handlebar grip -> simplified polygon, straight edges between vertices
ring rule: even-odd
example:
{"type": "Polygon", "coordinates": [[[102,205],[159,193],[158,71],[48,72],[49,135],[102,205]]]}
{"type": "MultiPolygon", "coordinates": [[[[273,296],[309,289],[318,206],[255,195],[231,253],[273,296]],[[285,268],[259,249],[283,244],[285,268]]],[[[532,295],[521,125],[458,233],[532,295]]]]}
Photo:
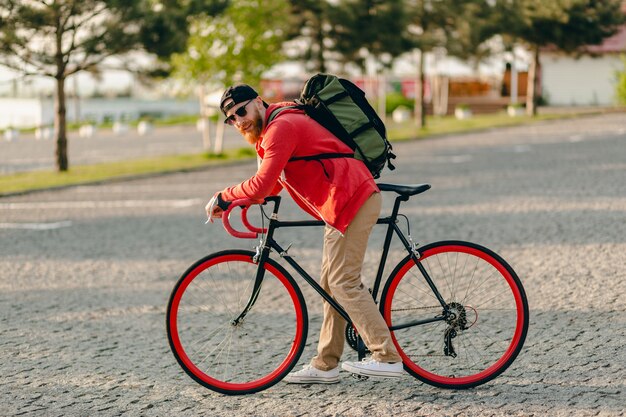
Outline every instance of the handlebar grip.
{"type": "MultiPolygon", "coordinates": [[[[233,236],[239,238],[244,238],[253,239],[257,238],[258,234],[259,233],[250,228],[253,226],[248,227],[247,220],[243,223],[252,232],[241,232],[234,229],[231,225],[229,219],[230,214],[232,210],[236,207],[242,207],[245,211],[251,204],[256,204],[259,202],[251,199],[239,199],[232,202],[230,206],[222,214],[222,219],[223,225],[227,232],[233,236]]],[[[244,219],[246,215],[242,215],[242,219],[244,219]]]]}
{"type": "Polygon", "coordinates": [[[242,221],[242,222],[246,228],[252,232],[261,233],[265,233],[267,232],[267,228],[261,228],[254,226],[250,224],[247,218],[247,212],[250,206],[247,206],[242,209],[242,215],[241,213],[242,221]]]}

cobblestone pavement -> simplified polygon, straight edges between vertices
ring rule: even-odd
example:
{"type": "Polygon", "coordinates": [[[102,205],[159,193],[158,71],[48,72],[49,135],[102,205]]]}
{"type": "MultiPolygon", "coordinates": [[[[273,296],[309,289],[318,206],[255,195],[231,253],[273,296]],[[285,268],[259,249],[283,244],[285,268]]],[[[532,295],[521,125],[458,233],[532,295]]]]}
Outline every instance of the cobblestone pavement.
{"type": "MultiPolygon", "coordinates": [[[[400,381],[358,381],[344,374],[340,384],[329,386],[293,386],[281,383],[264,392],[242,397],[227,397],[202,388],[180,369],[168,347],[164,323],[166,302],[177,277],[195,260],[218,249],[253,246],[253,242],[231,239],[218,224],[204,226],[203,205],[214,191],[244,178],[254,170],[253,164],[33,194],[0,199],[0,415],[261,416],[457,416],[616,416],[624,414],[626,343],[626,116],[615,114],[397,144],[398,170],[384,175],[385,182],[433,184],[433,189],[411,200],[403,211],[411,219],[413,235],[422,243],[445,239],[469,240],[488,246],[506,258],[522,279],[529,297],[531,322],[525,347],[512,367],[491,383],[467,391],[450,391],[431,387],[408,377],[400,381]]],[[[283,243],[295,242],[291,251],[307,268],[317,272],[322,230],[302,232],[280,231],[283,243]]],[[[310,318],[309,342],[301,360],[302,365],[313,355],[321,313],[319,301],[309,290],[305,291],[310,318]]],[[[377,233],[371,240],[364,277],[370,280],[382,239],[377,233]]],[[[296,219],[302,215],[293,204],[283,204],[283,216],[296,219]]],[[[344,358],[356,358],[349,349],[344,358]]]]}

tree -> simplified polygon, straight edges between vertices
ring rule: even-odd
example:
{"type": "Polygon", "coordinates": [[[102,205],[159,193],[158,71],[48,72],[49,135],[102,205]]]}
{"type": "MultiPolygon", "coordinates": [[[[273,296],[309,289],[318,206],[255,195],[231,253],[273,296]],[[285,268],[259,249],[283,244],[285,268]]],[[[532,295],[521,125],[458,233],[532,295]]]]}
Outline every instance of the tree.
{"type": "Polygon", "coordinates": [[[492,35],[487,24],[490,8],[486,6],[489,0],[407,0],[407,11],[409,18],[408,35],[417,56],[417,61],[415,111],[415,119],[417,127],[423,128],[426,124],[423,86],[425,81],[424,70],[424,55],[440,49],[445,50],[448,54],[464,59],[479,60],[490,53],[484,46],[484,42],[492,35]]]}
{"type": "MultiPolygon", "coordinates": [[[[332,50],[339,55],[339,59],[343,64],[351,63],[356,64],[364,74],[371,71],[379,75],[390,68],[397,57],[403,53],[409,51],[410,45],[405,34],[407,26],[405,0],[347,0],[337,4],[330,16],[331,29],[330,34],[332,41],[332,50]],[[367,68],[369,63],[372,68],[367,68]]],[[[378,77],[379,89],[378,94],[378,112],[381,118],[385,121],[385,91],[386,81],[383,75],[378,77]]],[[[366,83],[366,91],[371,90],[366,83]]]]}
{"type": "Polygon", "coordinates": [[[449,8],[452,6],[448,0],[407,0],[408,12],[410,20],[408,30],[409,38],[416,53],[417,62],[416,64],[417,68],[415,82],[416,87],[414,113],[415,122],[417,127],[421,128],[426,126],[426,114],[424,102],[424,84],[425,80],[424,69],[424,55],[427,53],[444,46],[446,41],[445,26],[449,8]]]}
{"type": "Polygon", "coordinates": [[[582,53],[584,45],[599,44],[607,37],[613,35],[626,19],[621,9],[623,0],[556,0],[549,2],[541,0],[498,0],[495,6],[497,12],[500,17],[502,32],[521,40],[528,46],[532,54],[532,59],[529,71],[526,106],[528,115],[536,115],[538,99],[538,73],[540,66],[540,52],[542,48],[549,47],[555,48],[566,53],[582,53]]]}
{"type": "MultiPolygon", "coordinates": [[[[108,0],[0,0],[0,56],[4,57],[0,64],[29,76],[34,75],[50,77],[56,80],[55,116],[56,146],[56,162],[59,171],[67,171],[69,167],[67,152],[65,88],[66,78],[81,71],[97,71],[108,58],[115,56],[122,57],[132,51],[141,50],[160,58],[168,57],[172,52],[184,49],[187,37],[187,16],[192,12],[216,13],[225,6],[225,0],[169,0],[158,2],[150,0],[127,1],[108,0]]],[[[162,64],[150,69],[128,66],[136,71],[158,74],[162,74],[166,69],[162,64]]]]}
{"type": "MultiPolygon", "coordinates": [[[[200,17],[192,19],[189,38],[184,52],[174,54],[171,61],[174,69],[173,75],[191,86],[199,86],[199,93],[204,124],[205,147],[209,147],[207,116],[205,112],[204,97],[207,90],[218,88],[238,82],[244,82],[258,88],[262,75],[273,65],[283,60],[282,45],[286,37],[288,21],[284,18],[289,14],[289,6],[286,0],[232,0],[228,8],[219,16],[214,18],[200,17]]],[[[216,152],[221,152],[221,144],[217,143],[216,152]]]]}
{"type": "Polygon", "coordinates": [[[476,65],[486,59],[492,56],[493,52],[487,41],[499,33],[499,27],[494,21],[494,14],[489,4],[490,0],[465,0],[453,2],[457,8],[446,8],[448,15],[444,20],[443,29],[445,33],[445,47],[447,54],[476,65]]]}
{"type": "Polygon", "coordinates": [[[290,21],[287,30],[287,39],[295,41],[292,49],[293,53],[288,53],[289,57],[303,62],[307,70],[315,72],[321,72],[323,73],[327,71],[327,61],[331,43],[330,34],[332,25],[330,21],[332,14],[335,7],[326,0],[288,0],[291,6],[290,15],[290,21]]]}
{"type": "Polygon", "coordinates": [[[340,54],[343,63],[354,63],[364,71],[367,59],[371,57],[380,69],[390,67],[396,57],[407,51],[410,45],[405,35],[407,24],[405,4],[404,0],[393,0],[389,1],[377,0],[348,0],[339,3],[331,16],[331,22],[332,49],[340,54]]]}

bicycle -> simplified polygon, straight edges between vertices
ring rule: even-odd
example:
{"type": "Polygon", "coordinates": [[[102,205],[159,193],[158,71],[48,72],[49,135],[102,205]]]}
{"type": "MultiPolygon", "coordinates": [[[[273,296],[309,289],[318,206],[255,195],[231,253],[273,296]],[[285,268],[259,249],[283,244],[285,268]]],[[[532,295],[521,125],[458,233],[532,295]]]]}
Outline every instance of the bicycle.
{"type": "MultiPolygon", "coordinates": [[[[524,344],[529,322],[528,302],[522,284],[513,269],[497,254],[477,244],[459,241],[441,241],[418,247],[411,239],[409,218],[399,213],[400,203],[431,188],[429,184],[411,185],[378,184],[380,191],[397,193],[390,216],[378,218],[377,224],[387,225],[381,258],[371,293],[389,327],[406,372],[424,382],[442,388],[464,389],[484,384],[504,372],[514,361],[524,344]],[[394,233],[408,252],[383,283],[382,276],[394,233]],[[400,230],[398,217],[405,217],[407,224],[407,236],[400,230]],[[380,284],[384,285],[379,299],[380,284]]],[[[362,360],[367,350],[351,323],[348,315],[295,260],[274,238],[274,232],[279,228],[323,226],[322,220],[280,221],[278,215],[281,197],[268,197],[262,204],[273,204],[272,216],[268,218],[261,205],[262,215],[270,220],[267,227],[252,226],[247,219],[247,209],[256,202],[248,200],[234,201],[222,217],[224,227],[234,236],[242,238],[262,238],[255,251],[241,250],[225,250],[204,257],[191,266],[181,277],[172,291],[167,308],[166,326],[170,347],[179,364],[190,377],[205,387],[224,394],[235,395],[253,393],[269,388],[288,374],[298,361],[304,348],[308,330],[307,308],[301,290],[291,275],[270,255],[275,251],[347,321],[346,331],[347,341],[362,360]],[[235,231],[228,221],[234,207],[242,207],[241,219],[248,232],[235,231]]]]}

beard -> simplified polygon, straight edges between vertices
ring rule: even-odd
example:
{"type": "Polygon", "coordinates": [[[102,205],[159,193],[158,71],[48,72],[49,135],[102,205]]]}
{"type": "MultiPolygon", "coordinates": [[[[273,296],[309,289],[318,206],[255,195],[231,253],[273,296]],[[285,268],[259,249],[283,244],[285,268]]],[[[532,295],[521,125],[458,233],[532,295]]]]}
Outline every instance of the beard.
{"type": "Polygon", "coordinates": [[[251,123],[250,127],[246,126],[246,130],[240,130],[241,133],[246,141],[254,146],[258,142],[261,136],[262,129],[263,125],[263,121],[260,114],[257,113],[251,123]]]}

